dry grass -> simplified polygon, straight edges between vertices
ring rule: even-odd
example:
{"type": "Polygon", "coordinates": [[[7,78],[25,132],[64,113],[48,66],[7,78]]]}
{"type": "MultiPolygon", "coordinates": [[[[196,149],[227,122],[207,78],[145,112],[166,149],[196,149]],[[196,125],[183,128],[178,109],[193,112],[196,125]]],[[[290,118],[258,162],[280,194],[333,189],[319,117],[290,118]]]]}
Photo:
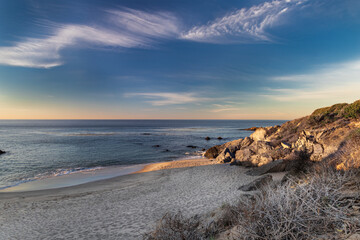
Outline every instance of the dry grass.
{"type": "Polygon", "coordinates": [[[341,144],[338,150],[333,154],[328,157],[325,161],[326,161],[328,165],[332,165],[337,167],[336,168],[339,170],[346,170],[354,168],[360,168],[360,128],[352,131],[341,144]]]}
{"type": "Polygon", "coordinates": [[[190,239],[195,240],[199,240],[204,239],[201,232],[198,230],[199,222],[198,218],[195,217],[191,218],[186,218],[179,212],[175,214],[171,213],[165,214],[156,227],[154,231],[145,235],[143,239],[150,240],[186,240],[190,239]]]}
{"type": "Polygon", "coordinates": [[[360,215],[355,211],[360,205],[360,195],[348,197],[348,191],[352,185],[352,192],[359,193],[360,189],[359,181],[360,175],[359,170],[337,171],[333,168],[318,165],[311,172],[300,178],[291,178],[283,184],[272,188],[268,187],[254,197],[242,197],[237,205],[223,207],[222,214],[217,223],[212,225],[212,229],[201,228],[201,223],[193,218],[187,219],[178,214],[165,216],[154,232],[150,234],[148,239],[213,239],[210,237],[232,227],[232,238],[237,239],[272,239],[276,240],[299,239],[316,239],[320,236],[326,236],[325,239],[342,239],[351,234],[360,231],[360,215]]]}
{"type": "Polygon", "coordinates": [[[238,235],[240,239],[314,239],[318,236],[327,234],[333,237],[337,236],[341,239],[344,236],[360,230],[360,223],[359,216],[353,218],[353,201],[345,198],[342,193],[344,189],[345,184],[353,179],[353,171],[342,172],[331,170],[314,173],[301,180],[292,179],[274,189],[266,189],[257,199],[250,201],[240,202],[236,210],[237,220],[234,224],[238,226],[238,235]]]}

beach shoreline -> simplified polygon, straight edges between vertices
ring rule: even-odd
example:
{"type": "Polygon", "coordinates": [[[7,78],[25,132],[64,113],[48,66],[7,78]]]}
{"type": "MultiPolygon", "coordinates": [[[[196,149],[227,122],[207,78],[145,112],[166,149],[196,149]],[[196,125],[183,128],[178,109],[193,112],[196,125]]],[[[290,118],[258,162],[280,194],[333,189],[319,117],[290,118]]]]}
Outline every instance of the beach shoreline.
{"type": "Polygon", "coordinates": [[[81,171],[63,175],[50,177],[22,183],[6,188],[0,190],[0,193],[13,192],[24,192],[31,191],[55,189],[75,186],[107,179],[115,178],[121,176],[138,173],[142,173],[161,170],[167,169],[180,168],[192,167],[209,165],[216,164],[216,162],[210,159],[198,157],[198,158],[174,160],[174,161],[161,162],[123,166],[101,167],[91,171],[81,171]]]}
{"type": "Polygon", "coordinates": [[[187,216],[198,214],[206,214],[226,203],[231,203],[237,200],[242,193],[238,188],[242,185],[253,181],[256,177],[245,175],[245,168],[231,166],[227,164],[216,164],[203,166],[165,169],[163,170],[131,174],[70,187],[24,192],[0,193],[0,207],[2,211],[0,218],[0,224],[2,228],[0,239],[14,239],[65,238],[72,239],[85,236],[89,239],[141,239],[143,234],[153,229],[156,223],[165,213],[181,211],[187,216]]]}

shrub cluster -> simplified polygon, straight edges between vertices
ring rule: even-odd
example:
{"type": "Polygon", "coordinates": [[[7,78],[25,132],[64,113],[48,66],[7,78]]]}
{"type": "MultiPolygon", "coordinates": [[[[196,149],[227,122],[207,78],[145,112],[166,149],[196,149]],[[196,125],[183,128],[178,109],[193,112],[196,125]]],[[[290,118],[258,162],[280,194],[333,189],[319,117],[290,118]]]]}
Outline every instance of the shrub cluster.
{"type": "Polygon", "coordinates": [[[355,193],[360,191],[359,177],[359,170],[341,171],[332,168],[316,166],[311,172],[300,178],[291,178],[281,185],[264,189],[254,197],[242,197],[237,205],[226,205],[220,220],[216,225],[216,229],[208,229],[200,228],[201,223],[193,218],[186,219],[179,214],[165,216],[155,230],[147,235],[145,239],[172,239],[176,240],[195,239],[217,239],[212,237],[227,229],[231,229],[232,239],[273,239],[277,240],[298,239],[316,239],[320,236],[330,239],[343,239],[353,233],[360,232],[360,218],[353,209],[359,208],[360,202],[359,196],[350,198],[344,193],[350,185],[356,188],[355,193]],[[209,235],[210,231],[215,235],[209,235]]]}
{"type": "Polygon", "coordinates": [[[351,104],[341,103],[343,104],[336,104],[330,107],[321,108],[316,110],[311,114],[309,119],[310,123],[314,124],[319,123],[330,123],[342,118],[353,119],[359,118],[360,116],[360,100],[358,100],[351,104]]]}

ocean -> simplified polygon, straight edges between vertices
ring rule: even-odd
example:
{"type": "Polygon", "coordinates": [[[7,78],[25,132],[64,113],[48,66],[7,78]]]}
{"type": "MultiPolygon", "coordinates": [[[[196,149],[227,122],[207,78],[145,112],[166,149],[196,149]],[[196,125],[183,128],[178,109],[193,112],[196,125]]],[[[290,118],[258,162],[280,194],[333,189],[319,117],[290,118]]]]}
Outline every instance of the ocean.
{"type": "Polygon", "coordinates": [[[265,126],[280,125],[286,121],[272,120],[0,120],[0,149],[6,151],[6,154],[0,155],[0,189],[4,189],[24,183],[46,178],[71,174],[79,172],[96,171],[100,169],[126,167],[149,163],[201,157],[204,149],[233,140],[248,136],[252,133],[241,129],[257,126],[265,126]],[[210,140],[205,140],[205,137],[210,137],[210,140]]]}

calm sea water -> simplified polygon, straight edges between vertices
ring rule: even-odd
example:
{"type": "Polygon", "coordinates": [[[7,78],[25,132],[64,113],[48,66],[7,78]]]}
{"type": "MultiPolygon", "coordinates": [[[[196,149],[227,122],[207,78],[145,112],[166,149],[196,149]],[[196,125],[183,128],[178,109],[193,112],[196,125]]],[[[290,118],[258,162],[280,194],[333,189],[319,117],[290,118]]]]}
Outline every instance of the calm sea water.
{"type": "Polygon", "coordinates": [[[285,121],[241,120],[101,120],[29,120],[25,121],[15,120],[8,121],[2,120],[0,124],[0,150],[6,150],[6,154],[0,155],[0,190],[20,183],[56,175],[60,175],[102,167],[121,166],[174,160],[201,156],[203,149],[232,140],[249,136],[252,132],[240,130],[246,128],[256,126],[263,126],[280,125],[285,121]],[[204,140],[208,135],[212,139],[209,141],[204,140]],[[197,146],[189,149],[188,145],[197,146]],[[222,141],[216,138],[223,137],[222,141]]]}

